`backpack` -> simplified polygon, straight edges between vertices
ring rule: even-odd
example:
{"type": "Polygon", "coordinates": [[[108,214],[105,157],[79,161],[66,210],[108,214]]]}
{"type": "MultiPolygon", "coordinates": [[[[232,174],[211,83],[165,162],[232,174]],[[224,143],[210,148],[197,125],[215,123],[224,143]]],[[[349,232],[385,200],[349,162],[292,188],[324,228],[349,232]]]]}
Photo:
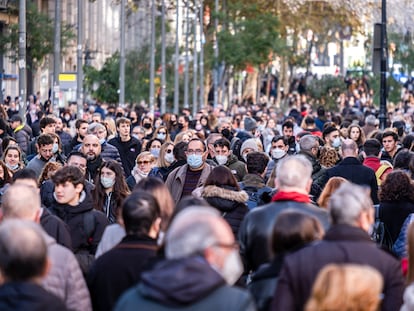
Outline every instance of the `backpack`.
{"type": "Polygon", "coordinates": [[[247,186],[242,182],[239,183],[241,190],[245,191],[248,195],[249,196],[248,200],[246,204],[249,210],[250,210],[258,206],[264,205],[270,202],[272,197],[273,191],[273,189],[267,186],[264,187],[259,189],[259,188],[251,186],[247,186]]]}
{"type": "Polygon", "coordinates": [[[95,255],[90,253],[90,246],[92,245],[94,232],[95,232],[96,226],[95,210],[91,211],[83,214],[83,231],[87,240],[88,246],[81,249],[76,252],[75,256],[77,259],[83,274],[86,276],[95,259],[95,255]]]}
{"type": "Polygon", "coordinates": [[[382,221],[379,216],[380,207],[378,203],[377,205],[374,205],[375,211],[375,222],[373,226],[371,235],[371,239],[376,242],[378,246],[389,251],[392,251],[393,247],[393,243],[389,232],[385,225],[382,221]]]}

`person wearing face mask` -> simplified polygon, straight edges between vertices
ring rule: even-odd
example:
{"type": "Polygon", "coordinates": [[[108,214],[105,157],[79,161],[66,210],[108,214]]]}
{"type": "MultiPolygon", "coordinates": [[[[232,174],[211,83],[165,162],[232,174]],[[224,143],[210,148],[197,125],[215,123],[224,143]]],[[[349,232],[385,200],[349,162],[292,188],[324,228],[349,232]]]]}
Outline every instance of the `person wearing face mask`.
{"type": "Polygon", "coordinates": [[[175,161],[174,153],[173,155],[174,144],[170,142],[167,142],[162,145],[160,149],[159,156],[157,159],[156,165],[152,168],[148,176],[157,177],[164,181],[165,181],[168,175],[170,165],[175,161]]]}
{"type": "Polygon", "coordinates": [[[122,167],[116,162],[112,160],[105,162],[103,162],[100,168],[99,173],[96,178],[94,191],[91,191],[95,209],[103,212],[108,219],[109,223],[115,223],[123,200],[129,195],[129,190],[124,177],[122,167]]]}
{"type": "Polygon", "coordinates": [[[170,142],[171,140],[167,127],[163,125],[160,125],[154,132],[152,136],[152,139],[156,139],[155,138],[159,139],[162,143],[166,142],[170,142]]]}
{"type": "Polygon", "coordinates": [[[132,171],[131,170],[131,174],[126,180],[126,182],[130,190],[131,189],[132,190],[137,183],[148,176],[150,171],[154,167],[156,160],[156,158],[148,151],[144,151],[139,154],[136,159],[135,163],[136,163],[132,171]]]}
{"type": "Polygon", "coordinates": [[[149,139],[151,138],[153,133],[153,129],[152,120],[148,117],[143,117],[142,122],[142,126],[145,130],[145,139],[149,139]]]}
{"type": "Polygon", "coordinates": [[[5,150],[3,154],[3,158],[2,158],[7,167],[7,168],[11,174],[13,174],[24,167],[24,164],[22,158],[22,154],[21,150],[18,145],[9,145],[5,150]]]}
{"type": "Polygon", "coordinates": [[[140,283],[129,290],[121,297],[114,309],[116,311],[126,311],[139,309],[148,310],[166,310],[171,308],[172,302],[175,310],[205,310],[226,311],[231,310],[250,311],[257,310],[250,295],[243,289],[232,287],[241,275],[243,268],[233,234],[229,226],[217,211],[209,207],[196,206],[186,208],[175,217],[165,236],[165,251],[166,259],[156,264],[152,270],[142,273],[140,283]]]}
{"type": "Polygon", "coordinates": [[[236,177],[237,181],[241,181],[246,173],[246,169],[245,164],[241,161],[234,155],[230,149],[230,142],[226,138],[222,138],[215,141],[213,145],[214,145],[215,153],[214,162],[219,165],[227,166],[235,177],[236,177]]]}
{"type": "Polygon", "coordinates": [[[287,156],[288,152],[289,146],[288,138],[285,136],[276,136],[272,138],[270,152],[269,150],[269,154],[271,158],[267,167],[266,172],[265,179],[268,180],[273,170],[277,164],[278,161],[283,158],[287,156]]]}
{"type": "Polygon", "coordinates": [[[166,184],[170,191],[175,202],[176,203],[183,197],[187,195],[191,195],[194,190],[204,185],[204,183],[213,168],[206,162],[208,152],[207,152],[205,144],[198,138],[192,138],[188,144],[186,152],[186,156],[187,164],[178,167],[169,174],[167,179],[166,184]]]}
{"type": "Polygon", "coordinates": [[[54,143],[52,148],[53,158],[52,156],[52,161],[57,162],[63,165],[66,163],[66,157],[63,152],[62,150],[62,146],[60,138],[56,133],[50,133],[49,135],[53,137],[54,141],[54,143]]]}
{"type": "Polygon", "coordinates": [[[157,160],[160,154],[160,149],[162,145],[162,141],[157,138],[153,138],[155,139],[151,139],[146,145],[146,151],[149,151],[155,158],[157,160]]]}
{"type": "Polygon", "coordinates": [[[188,116],[184,115],[180,115],[177,122],[177,127],[175,131],[171,132],[171,139],[174,140],[177,134],[181,133],[182,132],[187,132],[189,129],[190,120],[188,116]]]}

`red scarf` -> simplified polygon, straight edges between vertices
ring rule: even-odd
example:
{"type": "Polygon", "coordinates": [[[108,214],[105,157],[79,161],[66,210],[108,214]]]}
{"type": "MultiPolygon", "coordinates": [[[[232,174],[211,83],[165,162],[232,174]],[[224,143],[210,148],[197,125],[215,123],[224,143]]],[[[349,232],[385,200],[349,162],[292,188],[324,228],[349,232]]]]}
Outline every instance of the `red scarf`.
{"type": "Polygon", "coordinates": [[[308,195],[296,192],[290,192],[278,191],[272,198],[271,202],[280,201],[293,201],[303,203],[310,203],[310,199],[308,195]]]}

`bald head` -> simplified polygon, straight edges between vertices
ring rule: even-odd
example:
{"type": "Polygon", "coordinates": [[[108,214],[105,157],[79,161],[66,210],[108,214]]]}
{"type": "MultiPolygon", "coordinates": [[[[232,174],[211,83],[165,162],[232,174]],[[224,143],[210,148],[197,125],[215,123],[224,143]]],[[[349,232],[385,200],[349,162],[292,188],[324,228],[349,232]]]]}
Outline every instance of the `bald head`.
{"type": "Polygon", "coordinates": [[[187,208],[178,214],[171,224],[165,238],[166,246],[166,257],[170,259],[183,258],[200,253],[206,249],[220,242],[227,243],[233,243],[234,239],[233,234],[228,224],[223,219],[217,211],[209,207],[194,206],[187,208]]]}
{"type": "Polygon", "coordinates": [[[0,226],[0,270],[6,281],[32,281],[43,276],[47,270],[47,247],[42,230],[39,225],[18,219],[11,219],[3,222],[0,226]]]}
{"type": "Polygon", "coordinates": [[[28,186],[24,184],[12,184],[6,191],[3,197],[2,204],[3,216],[5,219],[14,218],[35,221],[40,212],[41,204],[40,197],[38,192],[35,188],[28,186]]]}
{"type": "Polygon", "coordinates": [[[356,157],[358,154],[358,147],[355,141],[350,139],[346,139],[342,142],[341,147],[341,149],[343,158],[350,157],[356,157]]]}

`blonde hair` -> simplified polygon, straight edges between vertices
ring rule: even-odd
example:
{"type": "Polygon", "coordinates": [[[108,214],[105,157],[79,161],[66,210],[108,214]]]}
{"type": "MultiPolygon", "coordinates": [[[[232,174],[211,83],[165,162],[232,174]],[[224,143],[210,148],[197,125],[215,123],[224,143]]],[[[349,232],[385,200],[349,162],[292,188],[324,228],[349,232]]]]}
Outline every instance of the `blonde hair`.
{"type": "Polygon", "coordinates": [[[369,266],[350,264],[339,265],[335,264],[329,264],[320,271],[314,283],[311,295],[305,307],[305,311],[373,311],[377,310],[380,302],[380,296],[383,286],[383,279],[381,274],[375,269],[369,266]]]}

